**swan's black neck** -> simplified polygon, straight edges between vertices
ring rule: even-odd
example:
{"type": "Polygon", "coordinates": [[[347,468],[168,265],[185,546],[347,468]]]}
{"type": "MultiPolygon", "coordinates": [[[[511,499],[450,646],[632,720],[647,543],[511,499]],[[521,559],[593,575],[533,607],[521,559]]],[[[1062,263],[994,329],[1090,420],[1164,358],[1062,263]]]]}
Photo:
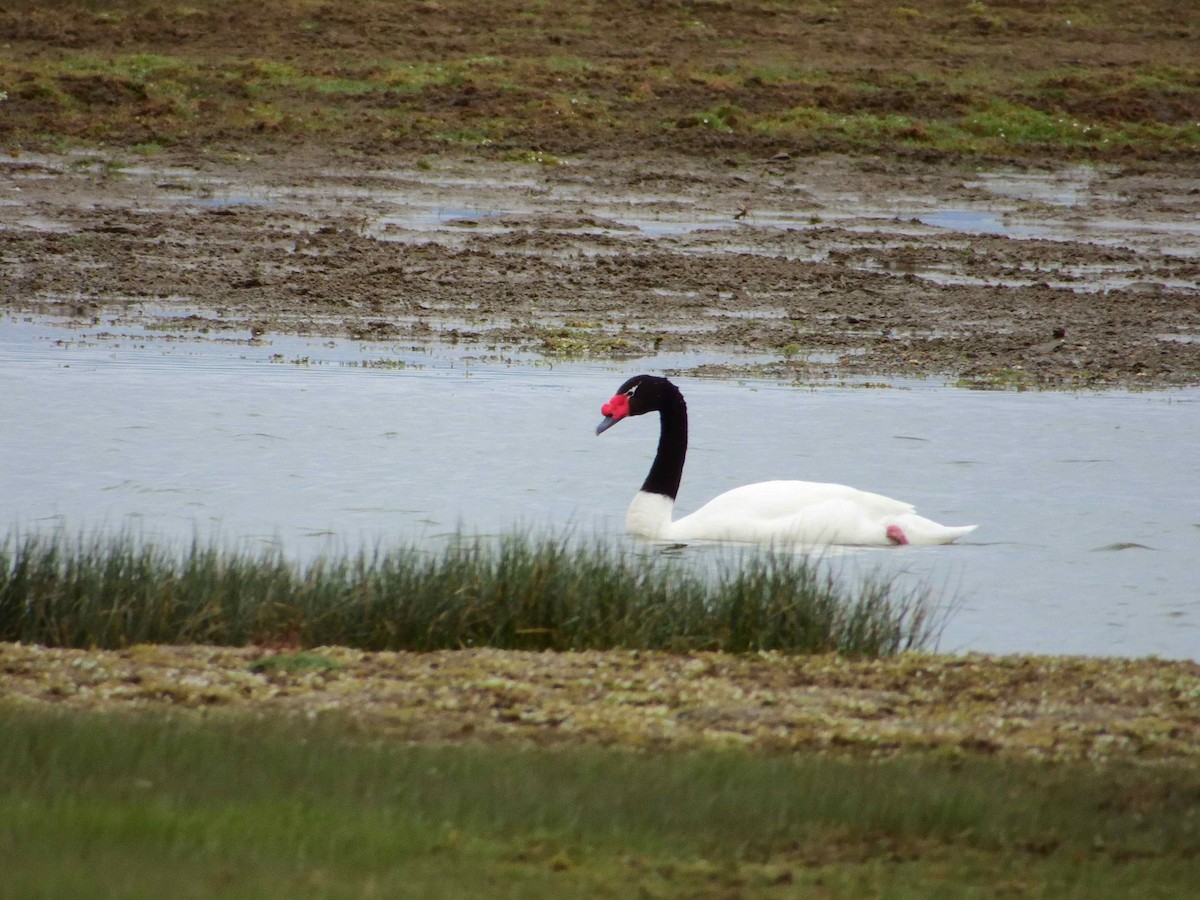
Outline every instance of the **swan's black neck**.
{"type": "Polygon", "coordinates": [[[686,404],[682,395],[674,385],[662,379],[661,397],[656,404],[660,413],[660,437],[656,455],[648,475],[641,489],[645,492],[660,494],[675,500],[679,489],[686,455],[688,440],[688,424],[686,404]]]}

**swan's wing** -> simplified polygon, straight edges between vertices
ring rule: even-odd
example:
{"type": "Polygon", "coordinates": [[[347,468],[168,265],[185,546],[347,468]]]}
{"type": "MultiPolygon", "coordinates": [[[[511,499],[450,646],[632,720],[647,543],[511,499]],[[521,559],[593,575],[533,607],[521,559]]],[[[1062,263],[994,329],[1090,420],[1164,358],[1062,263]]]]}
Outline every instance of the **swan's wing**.
{"type": "Polygon", "coordinates": [[[671,536],[679,539],[724,540],[826,544],[887,544],[885,521],[912,514],[912,505],[888,497],[837,484],[790,481],[774,481],[753,484],[737,488],[718,496],[695,512],[670,524],[671,536]]]}
{"type": "Polygon", "coordinates": [[[878,518],[903,515],[915,511],[911,504],[881,495],[838,484],[800,481],[768,481],[738,487],[720,495],[686,518],[698,521],[735,516],[766,520],[789,518],[831,503],[845,510],[853,510],[868,518],[878,518]]]}
{"type": "Polygon", "coordinates": [[[973,531],[975,526],[945,526],[916,514],[911,504],[885,496],[838,484],[791,481],[770,481],[743,486],[720,495],[692,514],[664,526],[664,536],[680,540],[779,542],[799,544],[884,545],[892,543],[932,544],[949,543],[973,531]],[[896,541],[888,529],[898,527],[904,540],[896,541]]]}

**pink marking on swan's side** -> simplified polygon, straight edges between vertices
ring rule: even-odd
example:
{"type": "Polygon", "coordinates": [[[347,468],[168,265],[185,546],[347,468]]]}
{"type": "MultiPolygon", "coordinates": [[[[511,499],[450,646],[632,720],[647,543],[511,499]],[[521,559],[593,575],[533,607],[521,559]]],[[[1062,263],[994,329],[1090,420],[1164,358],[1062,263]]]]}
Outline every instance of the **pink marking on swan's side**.
{"type": "Polygon", "coordinates": [[[902,529],[899,525],[893,524],[887,527],[886,532],[887,538],[893,543],[897,545],[909,545],[907,537],[902,529]]]}

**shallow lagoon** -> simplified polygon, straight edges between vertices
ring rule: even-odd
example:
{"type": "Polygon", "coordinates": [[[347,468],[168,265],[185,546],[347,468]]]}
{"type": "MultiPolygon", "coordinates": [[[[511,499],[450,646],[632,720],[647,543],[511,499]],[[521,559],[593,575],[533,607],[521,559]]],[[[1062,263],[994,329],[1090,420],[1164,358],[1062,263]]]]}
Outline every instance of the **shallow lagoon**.
{"type": "MultiPolygon", "coordinates": [[[[240,546],[277,546],[296,557],[440,537],[455,530],[599,533],[621,540],[625,507],[649,467],[657,434],[655,421],[633,420],[595,438],[600,405],[628,374],[704,362],[698,357],[563,363],[455,348],[271,337],[259,342],[157,332],[106,334],[101,326],[68,330],[46,320],[0,320],[0,493],[3,530],[123,531],[180,544],[198,536],[240,546]]],[[[844,482],[911,501],[926,515],[950,524],[980,522],[980,530],[958,546],[839,550],[825,555],[846,576],[879,572],[933,588],[955,606],[939,646],[942,650],[1135,655],[1200,658],[1200,606],[1196,562],[1200,547],[1200,391],[1083,394],[975,392],[924,382],[891,382],[891,387],[793,385],[678,377],[690,403],[692,444],[679,503],[682,512],[737,484],[779,477],[844,482]]],[[[684,552],[705,561],[720,550],[695,546],[684,552]]]]}

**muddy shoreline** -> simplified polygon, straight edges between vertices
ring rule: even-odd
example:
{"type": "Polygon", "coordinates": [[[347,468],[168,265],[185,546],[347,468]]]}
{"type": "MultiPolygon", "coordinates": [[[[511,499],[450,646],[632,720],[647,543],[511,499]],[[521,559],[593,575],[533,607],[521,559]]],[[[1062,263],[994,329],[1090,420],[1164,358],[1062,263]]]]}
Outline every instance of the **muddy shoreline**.
{"type": "Polygon", "coordinates": [[[696,349],[729,355],[709,372],[804,382],[861,377],[933,377],[964,386],[1012,388],[1162,387],[1200,384],[1200,167],[1148,163],[1050,168],[779,155],[759,162],[658,158],[515,163],[463,156],[341,157],[319,150],[239,158],[220,153],[134,155],[95,151],[63,155],[18,154],[0,161],[0,257],[4,313],[50,315],[94,333],[120,333],[122,326],[170,330],[185,338],[255,340],[273,332],[410,342],[449,340],[547,355],[611,358],[696,349]]]}
{"type": "Polygon", "coordinates": [[[211,716],[287,716],[345,722],[349,732],[420,743],[471,741],[544,747],[594,745],[658,751],[718,748],[780,753],[806,751],[875,756],[930,752],[950,761],[975,754],[1052,761],[1149,763],[1196,759],[1200,749],[1200,718],[1191,699],[1200,685],[1200,669],[1195,662],[1058,657],[939,656],[915,653],[883,660],[856,660],[828,655],[612,652],[541,653],[471,649],[425,653],[370,652],[324,647],[304,654],[263,648],[136,646],[120,651],[84,651],[0,643],[0,670],[5,680],[4,703],[34,708],[115,713],[166,713],[211,716]]]}

